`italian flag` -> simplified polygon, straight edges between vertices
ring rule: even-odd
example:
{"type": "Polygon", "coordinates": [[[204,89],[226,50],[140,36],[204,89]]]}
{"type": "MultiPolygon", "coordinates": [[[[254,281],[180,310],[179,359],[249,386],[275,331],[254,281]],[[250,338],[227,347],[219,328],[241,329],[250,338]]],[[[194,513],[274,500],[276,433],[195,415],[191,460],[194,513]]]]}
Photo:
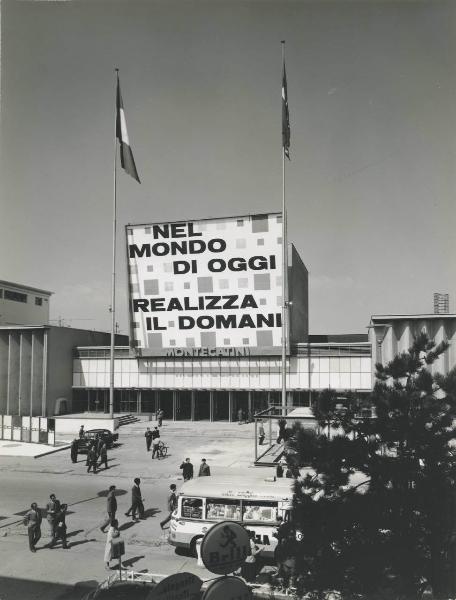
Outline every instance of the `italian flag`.
{"type": "Polygon", "coordinates": [[[119,79],[117,74],[117,92],[116,105],[117,109],[116,122],[116,136],[119,141],[121,165],[124,170],[141,184],[137,171],[132,151],[130,145],[127,129],[122,97],[121,95],[119,79]]]}

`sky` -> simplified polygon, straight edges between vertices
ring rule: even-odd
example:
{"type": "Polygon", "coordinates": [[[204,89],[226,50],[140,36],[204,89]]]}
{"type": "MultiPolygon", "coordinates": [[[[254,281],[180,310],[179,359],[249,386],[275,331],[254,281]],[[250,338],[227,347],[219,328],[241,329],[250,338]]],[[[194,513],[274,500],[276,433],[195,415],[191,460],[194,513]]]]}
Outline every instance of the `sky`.
{"type": "Polygon", "coordinates": [[[73,327],[110,330],[110,298],[115,101],[115,66],[119,71],[129,136],[142,185],[120,170],[117,177],[118,231],[116,316],[121,332],[129,330],[124,225],[281,211],[282,193],[281,105],[281,40],[285,39],[291,133],[291,161],[286,164],[286,197],[289,241],[295,245],[309,271],[309,329],[311,334],[366,333],[371,314],[432,313],[434,291],[450,293],[450,312],[456,312],[455,210],[456,168],[456,2],[427,1],[339,1],[255,0],[247,1],[133,0],[3,1],[1,5],[0,278],[52,291],[51,318],[73,327]]]}

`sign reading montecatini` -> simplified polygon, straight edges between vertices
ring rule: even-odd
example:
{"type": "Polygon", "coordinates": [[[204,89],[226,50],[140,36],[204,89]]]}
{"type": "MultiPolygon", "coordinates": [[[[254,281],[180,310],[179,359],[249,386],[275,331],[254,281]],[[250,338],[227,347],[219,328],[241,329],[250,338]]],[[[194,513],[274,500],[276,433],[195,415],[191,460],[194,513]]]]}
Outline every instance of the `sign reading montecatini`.
{"type": "Polygon", "coordinates": [[[222,349],[233,348],[256,348],[259,353],[276,353],[281,346],[282,264],[282,226],[280,213],[155,224],[127,226],[127,253],[130,299],[131,341],[140,356],[169,355],[172,349],[178,356],[183,349],[198,348],[222,349]]]}

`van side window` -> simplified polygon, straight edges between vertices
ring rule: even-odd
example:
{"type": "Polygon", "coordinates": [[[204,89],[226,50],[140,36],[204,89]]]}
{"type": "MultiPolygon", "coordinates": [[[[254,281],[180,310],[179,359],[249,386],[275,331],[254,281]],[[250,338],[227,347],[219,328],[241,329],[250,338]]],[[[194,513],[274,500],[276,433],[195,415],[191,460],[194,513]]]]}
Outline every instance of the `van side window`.
{"type": "Polygon", "coordinates": [[[203,507],[203,500],[200,498],[183,497],[182,500],[182,504],[181,515],[183,518],[202,519],[203,507]]]}
{"type": "Polygon", "coordinates": [[[216,520],[234,520],[239,521],[241,517],[240,504],[240,500],[218,499],[211,499],[209,497],[206,501],[206,518],[216,520]]]}
{"type": "Polygon", "coordinates": [[[255,501],[251,501],[243,500],[243,521],[247,523],[250,522],[256,522],[275,523],[277,520],[277,502],[255,501]]]}

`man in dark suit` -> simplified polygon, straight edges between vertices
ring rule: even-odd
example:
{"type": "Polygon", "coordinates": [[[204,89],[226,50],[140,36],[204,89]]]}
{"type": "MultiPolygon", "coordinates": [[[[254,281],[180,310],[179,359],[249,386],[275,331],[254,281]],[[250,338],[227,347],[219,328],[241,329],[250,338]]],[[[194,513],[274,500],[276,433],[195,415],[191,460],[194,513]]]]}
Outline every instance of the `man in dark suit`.
{"type": "Polygon", "coordinates": [[[130,517],[130,511],[133,521],[140,521],[136,516],[136,511],[138,511],[140,519],[144,517],[144,507],[140,487],[140,478],[134,478],[134,484],[131,491],[131,506],[125,515],[130,517]]]}
{"type": "Polygon", "coordinates": [[[194,471],[192,463],[190,462],[190,458],[186,458],[184,462],[180,465],[180,469],[182,469],[183,473],[183,477],[184,481],[187,481],[193,478],[194,471]]]}
{"type": "Polygon", "coordinates": [[[116,487],[115,485],[111,485],[108,492],[107,499],[107,516],[105,520],[101,526],[100,525],[100,530],[104,533],[107,526],[112,524],[116,517],[117,506],[117,502],[115,494],[116,487]]]}
{"type": "Polygon", "coordinates": [[[152,441],[153,434],[149,427],[147,427],[145,434],[146,445],[147,451],[150,451],[150,449],[152,441]]]}
{"type": "Polygon", "coordinates": [[[54,547],[58,540],[62,541],[62,549],[68,549],[67,540],[66,514],[67,508],[67,504],[61,504],[58,511],[56,515],[55,524],[55,534],[49,545],[50,548],[54,547]]]}
{"type": "Polygon", "coordinates": [[[24,524],[26,524],[28,529],[29,547],[32,552],[36,552],[36,545],[41,537],[41,527],[42,517],[41,512],[37,505],[34,501],[31,505],[31,509],[27,512],[24,518],[24,524]]]}
{"type": "Polygon", "coordinates": [[[76,438],[72,441],[70,450],[71,458],[71,459],[73,463],[77,463],[79,440],[76,438]]]}
{"type": "Polygon", "coordinates": [[[88,467],[87,472],[89,472],[91,468],[93,469],[93,473],[96,474],[97,470],[97,454],[95,449],[93,445],[89,450],[87,459],[88,463],[88,467]]]}

